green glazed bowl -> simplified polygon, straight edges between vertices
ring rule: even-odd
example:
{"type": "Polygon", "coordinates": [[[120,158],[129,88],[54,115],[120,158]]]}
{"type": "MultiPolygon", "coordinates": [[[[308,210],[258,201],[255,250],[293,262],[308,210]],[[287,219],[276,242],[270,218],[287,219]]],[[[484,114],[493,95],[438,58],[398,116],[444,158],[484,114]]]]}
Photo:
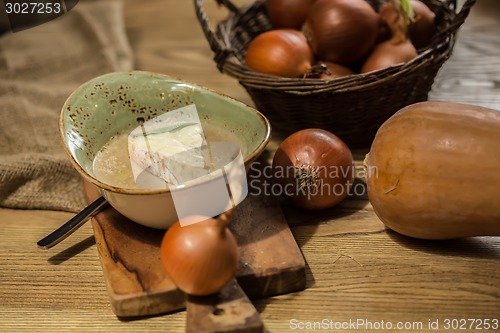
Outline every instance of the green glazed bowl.
{"type": "Polygon", "coordinates": [[[261,154],[270,139],[271,129],[269,121],[258,111],[240,102],[205,88],[163,75],[149,72],[134,71],[110,73],[93,79],[80,86],[68,98],[62,108],[59,125],[61,137],[66,151],[73,165],[84,178],[99,188],[109,203],[123,215],[135,222],[153,228],[165,229],[178,220],[169,189],[133,189],[121,188],[104,183],[95,178],[93,167],[94,158],[101,148],[115,135],[132,130],[138,126],[138,118],[150,119],[161,114],[192,104],[196,106],[202,125],[206,123],[216,128],[221,128],[231,132],[240,140],[245,168],[261,154]]]}

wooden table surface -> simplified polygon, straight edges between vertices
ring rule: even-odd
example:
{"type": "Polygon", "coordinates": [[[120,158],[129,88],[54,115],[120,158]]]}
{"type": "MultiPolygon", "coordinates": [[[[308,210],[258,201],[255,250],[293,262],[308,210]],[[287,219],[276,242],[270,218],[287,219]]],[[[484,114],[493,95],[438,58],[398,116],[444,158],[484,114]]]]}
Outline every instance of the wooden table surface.
{"type": "MultiPolygon", "coordinates": [[[[444,324],[473,319],[500,319],[500,237],[481,237],[440,242],[422,241],[403,237],[385,229],[383,225],[374,215],[370,205],[366,200],[347,200],[339,207],[316,214],[306,214],[284,205],[283,210],[307,262],[307,289],[301,292],[253,301],[269,332],[303,331],[299,327],[313,321],[321,321],[325,324],[357,322],[374,325],[373,329],[392,323],[395,331],[409,332],[454,331],[446,328],[444,324]],[[396,329],[397,322],[412,329],[396,329]]],[[[183,332],[185,328],[185,312],[132,320],[120,320],[112,313],[90,223],[58,246],[48,251],[38,249],[35,242],[70,218],[72,214],[61,212],[0,209],[0,331],[59,332],[68,331],[91,332],[183,332]]],[[[234,79],[221,74],[216,70],[208,45],[195,18],[192,0],[126,0],[124,9],[128,35],[136,57],[136,68],[169,74],[220,91],[251,105],[249,97],[234,79]]],[[[496,0],[479,0],[460,32],[453,56],[440,71],[430,99],[464,102],[500,109],[500,3],[496,0]]],[[[215,6],[213,0],[206,0],[208,11],[214,22],[227,14],[215,6]]],[[[491,204],[498,205],[498,198],[492,198],[491,204]]],[[[365,331],[367,326],[359,326],[358,331],[365,331]]]]}

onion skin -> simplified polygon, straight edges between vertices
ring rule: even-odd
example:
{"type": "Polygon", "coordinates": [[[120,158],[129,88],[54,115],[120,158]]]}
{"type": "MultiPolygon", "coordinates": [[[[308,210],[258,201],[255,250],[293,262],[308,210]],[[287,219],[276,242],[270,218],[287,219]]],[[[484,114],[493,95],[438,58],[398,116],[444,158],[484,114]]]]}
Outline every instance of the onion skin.
{"type": "Polygon", "coordinates": [[[313,4],[317,0],[267,0],[267,9],[269,18],[274,27],[278,29],[284,29],[284,28],[300,30],[306,19],[308,13],[313,4]]]}
{"type": "Polygon", "coordinates": [[[302,29],[317,57],[325,61],[342,64],[349,64],[357,61],[367,54],[374,45],[378,35],[379,19],[378,15],[372,7],[364,0],[318,0],[312,7],[302,29]]]}
{"type": "Polygon", "coordinates": [[[262,73],[284,77],[295,78],[305,77],[311,68],[314,61],[314,56],[303,34],[299,31],[288,29],[278,29],[265,32],[259,35],[251,41],[247,49],[245,60],[248,67],[262,73]]]}
{"type": "Polygon", "coordinates": [[[472,236],[500,236],[500,208],[496,202],[500,196],[500,174],[498,170],[500,163],[500,111],[470,105],[442,102],[421,102],[402,109],[383,124],[378,131],[366,160],[368,196],[376,214],[387,227],[401,234],[422,239],[448,239],[472,236]]]}
{"type": "MultiPolygon", "coordinates": [[[[405,22],[405,18],[395,7],[393,1],[387,1],[379,10],[379,15],[382,20],[385,21],[390,30],[391,36],[391,39],[394,34],[401,33],[405,35],[408,33],[404,30],[405,22]]],[[[409,23],[409,19],[406,19],[408,25],[409,23]]]]}
{"type": "MultiPolygon", "coordinates": [[[[178,222],[169,228],[163,238],[161,246],[161,262],[166,272],[177,287],[188,294],[200,296],[212,294],[222,289],[235,275],[239,260],[239,249],[235,238],[226,226],[226,222],[219,219],[204,217],[205,221],[183,226],[178,222]]],[[[196,217],[186,217],[182,222],[188,223],[191,218],[200,219],[196,217]]]]}
{"type": "Polygon", "coordinates": [[[375,45],[390,39],[392,36],[392,32],[386,20],[381,17],[379,19],[379,24],[375,45]]]}
{"type": "Polygon", "coordinates": [[[272,165],[273,169],[273,177],[275,184],[279,184],[285,197],[298,207],[309,210],[320,210],[335,206],[345,199],[354,180],[354,162],[351,152],[344,142],[330,132],[319,129],[305,129],[292,134],[282,142],[275,153],[272,165]],[[319,186],[315,191],[301,185],[308,184],[319,186]],[[304,176],[300,177],[294,172],[299,170],[304,176]]]}
{"type": "Polygon", "coordinates": [[[368,58],[367,58],[360,71],[362,73],[367,73],[373,71],[408,62],[418,56],[418,54],[414,46],[408,39],[399,40],[396,38],[378,44],[368,58]]]}
{"type": "Polygon", "coordinates": [[[427,5],[420,1],[416,0],[410,0],[410,3],[414,11],[415,15],[415,20],[410,24],[409,29],[409,36],[414,46],[418,49],[428,46],[432,39],[436,31],[435,18],[435,14],[431,11],[427,5]]]}
{"type": "Polygon", "coordinates": [[[354,71],[347,67],[342,65],[329,62],[322,62],[323,65],[326,66],[326,71],[327,69],[328,73],[324,72],[319,76],[319,78],[327,80],[331,80],[342,77],[350,75],[355,74],[354,71]]]}

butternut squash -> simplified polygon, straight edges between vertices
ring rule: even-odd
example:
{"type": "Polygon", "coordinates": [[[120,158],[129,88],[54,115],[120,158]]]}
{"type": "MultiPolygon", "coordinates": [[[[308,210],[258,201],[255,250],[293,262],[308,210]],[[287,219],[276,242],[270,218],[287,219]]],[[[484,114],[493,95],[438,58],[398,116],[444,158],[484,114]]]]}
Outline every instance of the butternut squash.
{"type": "Polygon", "coordinates": [[[389,119],[379,128],[366,159],[368,196],[376,214],[387,227],[399,233],[412,237],[426,239],[447,239],[485,235],[500,235],[500,111],[476,106],[445,102],[421,102],[403,108],[389,119]]]}

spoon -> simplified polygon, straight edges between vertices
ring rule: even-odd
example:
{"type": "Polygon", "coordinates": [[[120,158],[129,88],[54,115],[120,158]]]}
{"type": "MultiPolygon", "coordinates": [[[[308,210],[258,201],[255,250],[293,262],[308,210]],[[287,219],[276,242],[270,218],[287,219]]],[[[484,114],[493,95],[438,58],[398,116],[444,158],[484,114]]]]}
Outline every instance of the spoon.
{"type": "Polygon", "coordinates": [[[44,238],[37,242],[38,247],[44,249],[48,249],[59,243],[70,235],[79,228],[86,222],[109,205],[109,204],[103,196],[101,196],[90,204],[71,219],[53,232],[44,238]]]}

